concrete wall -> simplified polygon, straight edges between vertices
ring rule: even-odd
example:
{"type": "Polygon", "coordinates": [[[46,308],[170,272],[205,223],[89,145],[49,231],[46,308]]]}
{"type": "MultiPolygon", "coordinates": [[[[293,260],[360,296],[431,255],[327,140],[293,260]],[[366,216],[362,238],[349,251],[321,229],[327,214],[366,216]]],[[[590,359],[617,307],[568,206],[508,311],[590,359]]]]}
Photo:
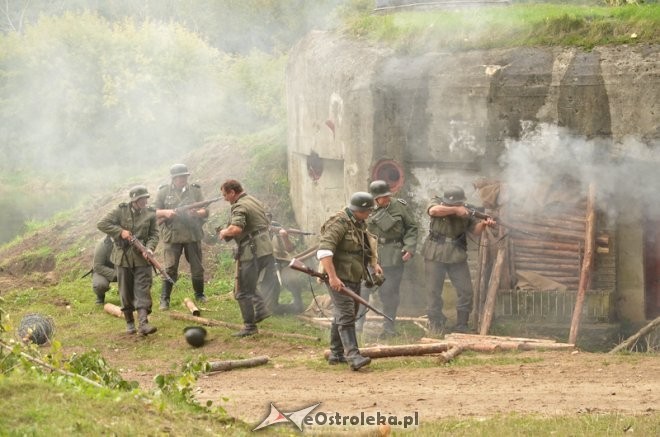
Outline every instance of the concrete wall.
{"type": "MultiPolygon", "coordinates": [[[[605,162],[612,159],[627,160],[625,142],[631,137],[646,150],[645,158],[660,163],[660,52],[658,46],[626,46],[597,48],[589,52],[560,48],[529,48],[451,53],[432,52],[414,56],[396,54],[387,48],[323,32],[307,35],[291,53],[287,73],[287,91],[289,134],[289,168],[292,200],[298,223],[306,229],[318,228],[330,214],[345,205],[352,192],[366,190],[376,163],[383,159],[394,159],[403,166],[405,181],[398,195],[411,203],[420,219],[422,239],[428,228],[428,220],[424,212],[428,200],[449,185],[461,184],[472,203],[480,203],[471,185],[478,176],[501,177],[509,164],[501,159],[513,143],[549,126],[555,129],[553,141],[565,134],[586,141],[603,140],[601,159],[605,162]],[[311,153],[317,154],[324,165],[323,174],[316,180],[311,179],[306,168],[311,153]]],[[[641,268],[641,237],[628,237],[628,227],[619,227],[618,231],[626,237],[620,247],[627,260],[620,262],[619,290],[637,308],[643,292],[637,273],[641,268]]],[[[542,154],[547,146],[544,135],[532,145],[542,154]]],[[[625,317],[639,318],[639,310],[625,311],[625,317]]],[[[410,269],[419,277],[420,269],[418,258],[410,269]]],[[[420,284],[411,283],[404,287],[419,290],[420,284]]]]}

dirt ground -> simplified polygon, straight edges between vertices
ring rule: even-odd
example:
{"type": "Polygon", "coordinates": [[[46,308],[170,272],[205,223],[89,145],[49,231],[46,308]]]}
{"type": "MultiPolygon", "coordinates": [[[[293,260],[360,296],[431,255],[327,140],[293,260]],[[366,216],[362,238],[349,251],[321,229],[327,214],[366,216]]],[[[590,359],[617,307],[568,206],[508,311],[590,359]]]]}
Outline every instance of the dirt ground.
{"type": "MultiPolygon", "coordinates": [[[[514,355],[530,363],[502,365],[497,363],[462,367],[442,365],[429,368],[370,369],[352,372],[346,366],[320,367],[278,365],[278,358],[272,359],[273,365],[222,372],[202,377],[199,381],[197,397],[201,401],[211,400],[224,406],[231,415],[256,425],[268,415],[271,402],[285,413],[322,402],[314,412],[349,414],[372,413],[410,415],[417,412],[420,422],[452,417],[481,417],[514,412],[547,415],[567,415],[590,412],[615,412],[625,414],[641,414],[660,410],[660,356],[644,355],[635,358],[578,352],[546,352],[530,351],[514,355]]],[[[296,353],[301,357],[314,355],[315,351],[301,350],[296,353]]],[[[478,355],[486,360],[497,355],[478,355]]],[[[401,358],[378,359],[396,360],[401,358]]]]}

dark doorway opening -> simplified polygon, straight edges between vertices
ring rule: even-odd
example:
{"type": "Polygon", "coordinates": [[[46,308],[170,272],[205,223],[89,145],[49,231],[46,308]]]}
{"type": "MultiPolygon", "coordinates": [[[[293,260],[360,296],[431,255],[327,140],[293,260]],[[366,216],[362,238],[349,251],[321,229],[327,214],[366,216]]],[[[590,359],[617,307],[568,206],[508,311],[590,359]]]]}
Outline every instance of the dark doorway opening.
{"type": "Polygon", "coordinates": [[[643,255],[644,259],[645,307],[645,315],[647,319],[653,319],[660,316],[660,218],[648,218],[644,224],[644,242],[643,255]]]}

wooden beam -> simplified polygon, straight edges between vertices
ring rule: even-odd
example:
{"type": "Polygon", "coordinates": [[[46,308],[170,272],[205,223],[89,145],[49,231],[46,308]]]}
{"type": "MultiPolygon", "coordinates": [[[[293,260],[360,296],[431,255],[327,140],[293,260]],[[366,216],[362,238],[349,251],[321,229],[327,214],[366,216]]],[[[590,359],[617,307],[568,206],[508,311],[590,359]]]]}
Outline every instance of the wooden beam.
{"type": "Polygon", "coordinates": [[[574,310],[572,318],[569,336],[569,343],[576,343],[586,292],[590,285],[593,267],[594,253],[596,242],[595,188],[595,184],[591,182],[588,189],[587,204],[585,240],[585,254],[580,273],[580,277],[574,310]]]}

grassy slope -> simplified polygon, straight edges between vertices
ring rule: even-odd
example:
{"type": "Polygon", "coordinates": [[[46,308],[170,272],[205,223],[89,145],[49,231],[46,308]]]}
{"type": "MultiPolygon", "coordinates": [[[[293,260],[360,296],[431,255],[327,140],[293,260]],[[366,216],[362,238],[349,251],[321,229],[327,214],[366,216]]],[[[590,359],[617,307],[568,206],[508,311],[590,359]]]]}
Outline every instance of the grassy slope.
{"type": "Polygon", "coordinates": [[[545,45],[576,46],[591,49],[596,45],[649,43],[656,44],[660,42],[660,5],[652,5],[617,7],[579,6],[548,4],[524,4],[505,7],[471,8],[449,11],[402,12],[389,15],[356,15],[349,19],[345,30],[351,35],[368,38],[395,46],[402,50],[415,52],[444,49],[462,50],[545,45]]]}

